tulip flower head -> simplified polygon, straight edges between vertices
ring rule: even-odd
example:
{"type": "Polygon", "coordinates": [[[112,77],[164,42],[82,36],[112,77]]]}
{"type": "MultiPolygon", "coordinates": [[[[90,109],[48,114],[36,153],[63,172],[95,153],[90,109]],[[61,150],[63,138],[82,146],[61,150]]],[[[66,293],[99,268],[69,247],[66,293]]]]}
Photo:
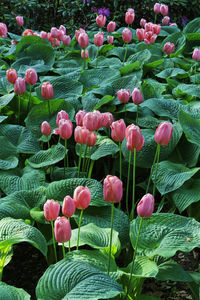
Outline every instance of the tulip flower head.
{"type": "Polygon", "coordinates": [[[139,41],[143,41],[145,36],[145,31],[142,27],[141,29],[136,29],[136,34],[139,41]]]}
{"type": "Polygon", "coordinates": [[[116,23],[113,21],[109,22],[109,24],[107,26],[107,31],[110,33],[114,32],[116,28],[116,23]]]}
{"type": "Polygon", "coordinates": [[[143,136],[142,135],[141,131],[139,127],[133,124],[130,124],[126,129],[127,148],[127,149],[133,151],[136,149],[136,152],[142,149],[145,140],[143,136]]]}
{"type": "Polygon", "coordinates": [[[66,217],[58,217],[55,222],[54,225],[54,229],[55,239],[56,239],[58,243],[63,243],[69,241],[71,237],[71,228],[70,223],[66,217]]]}
{"type": "Polygon", "coordinates": [[[26,87],[25,79],[24,79],[20,77],[18,77],[15,81],[14,86],[14,90],[17,95],[20,95],[25,93],[26,87]]]}
{"type": "Polygon", "coordinates": [[[8,70],[7,70],[6,74],[8,82],[12,83],[13,85],[18,77],[17,73],[15,69],[10,69],[8,70]]]}
{"type": "Polygon", "coordinates": [[[129,11],[126,12],[125,17],[125,23],[128,24],[132,24],[135,18],[135,14],[133,9],[133,11],[130,11],[130,8],[129,11]]]}
{"type": "Polygon", "coordinates": [[[104,33],[102,32],[98,32],[98,33],[94,35],[94,44],[98,47],[102,46],[104,41],[104,33]]]}
{"type": "Polygon", "coordinates": [[[69,120],[69,116],[67,112],[63,110],[62,110],[57,113],[56,122],[56,123],[59,128],[59,123],[61,119],[68,120],[69,120]]]}
{"type": "Polygon", "coordinates": [[[66,196],[63,201],[62,210],[63,215],[67,217],[71,217],[75,212],[76,208],[74,201],[70,196],[66,196]]]}
{"type": "Polygon", "coordinates": [[[89,130],[87,128],[79,126],[77,126],[74,131],[74,138],[76,143],[83,144],[87,144],[89,136],[89,130]]]}
{"type": "Polygon", "coordinates": [[[64,46],[68,46],[71,42],[71,39],[69,35],[64,35],[63,40],[62,41],[64,46]]]}
{"type": "Polygon", "coordinates": [[[151,217],[154,210],[154,199],[153,195],[149,194],[145,194],[140,201],[137,206],[137,212],[140,217],[145,218],[149,218],[151,217]]]}
{"type": "Polygon", "coordinates": [[[162,24],[166,26],[168,25],[170,21],[170,17],[166,16],[162,19],[162,24]]]}
{"type": "Polygon", "coordinates": [[[61,119],[59,123],[59,134],[62,139],[67,140],[71,137],[73,130],[73,126],[71,121],[69,120],[67,120],[61,119]]]}
{"type": "Polygon", "coordinates": [[[50,33],[52,38],[57,38],[58,36],[58,29],[56,27],[52,27],[50,33]]]}
{"type": "Polygon", "coordinates": [[[107,36],[107,42],[108,44],[112,44],[114,40],[114,36],[107,36]]]}
{"type": "Polygon", "coordinates": [[[45,204],[44,205],[43,210],[44,208],[44,214],[45,218],[47,221],[51,221],[56,220],[59,214],[60,210],[60,204],[54,200],[52,198],[51,200],[47,200],[45,204]]]}
{"type": "Polygon", "coordinates": [[[168,55],[169,55],[174,52],[175,48],[175,45],[172,43],[169,42],[165,43],[165,44],[163,48],[163,51],[168,55]]]}
{"type": "Polygon", "coordinates": [[[8,30],[6,24],[4,23],[0,23],[0,37],[7,37],[8,30]]]}
{"type": "Polygon", "coordinates": [[[88,59],[89,55],[89,51],[86,49],[82,49],[81,52],[81,57],[84,59],[88,59]]]}
{"type": "Polygon", "coordinates": [[[66,34],[66,27],[64,25],[60,25],[59,30],[63,31],[64,34],[66,34]]]}
{"type": "Polygon", "coordinates": [[[140,21],[140,26],[144,28],[146,23],[147,23],[146,20],[147,19],[142,18],[140,21]]]}
{"type": "Polygon", "coordinates": [[[105,26],[106,22],[106,16],[102,15],[98,15],[96,18],[96,22],[99,28],[100,27],[101,27],[105,26]]]}
{"type": "Polygon", "coordinates": [[[49,136],[51,133],[51,128],[50,124],[46,121],[44,121],[41,125],[41,133],[46,136],[49,136]]]}
{"type": "Polygon", "coordinates": [[[23,17],[21,16],[17,16],[16,19],[16,21],[19,26],[23,26],[24,22],[23,17]]]}
{"type": "Polygon", "coordinates": [[[78,38],[81,33],[86,33],[84,29],[80,28],[80,29],[75,31],[75,36],[78,42],[78,38]]]}
{"type": "Polygon", "coordinates": [[[89,134],[87,143],[89,147],[93,147],[96,143],[96,134],[92,131],[90,131],[89,134]]]}
{"type": "Polygon", "coordinates": [[[30,29],[26,29],[22,34],[22,36],[25,36],[34,35],[33,31],[30,29]]]}
{"type": "Polygon", "coordinates": [[[76,114],[75,118],[76,122],[76,125],[79,126],[83,126],[83,117],[88,113],[84,110],[79,110],[76,114]]]}
{"type": "Polygon", "coordinates": [[[160,12],[164,17],[164,15],[168,15],[168,6],[163,4],[161,4],[160,8],[160,12]]]}
{"type": "Polygon", "coordinates": [[[131,92],[129,89],[122,89],[117,92],[117,96],[120,102],[125,103],[127,103],[128,102],[130,98],[131,92]]]}
{"type": "Polygon", "coordinates": [[[88,187],[78,186],[74,191],[73,198],[77,209],[86,209],[89,205],[91,201],[91,196],[90,191],[88,187]]]}
{"type": "Polygon", "coordinates": [[[122,182],[117,176],[107,175],[105,179],[104,178],[103,188],[103,192],[104,198],[106,202],[117,203],[118,203],[121,201],[123,193],[123,186],[122,182]]]}
{"type": "Polygon", "coordinates": [[[49,83],[51,82],[44,82],[43,84],[42,82],[41,89],[41,93],[43,98],[48,99],[53,98],[53,88],[52,84],[49,83]]]}
{"type": "Polygon", "coordinates": [[[25,79],[28,84],[33,85],[37,82],[38,78],[37,73],[34,69],[31,68],[26,70],[25,79]]]}
{"type": "Polygon", "coordinates": [[[117,142],[121,142],[123,141],[125,137],[126,127],[125,123],[123,119],[119,119],[121,120],[116,121],[111,124],[111,136],[113,140],[117,142]]]}
{"type": "Polygon", "coordinates": [[[160,8],[161,4],[159,3],[155,3],[154,6],[154,12],[155,14],[159,14],[160,12],[160,8]]]}
{"type": "Polygon", "coordinates": [[[98,111],[92,111],[94,112],[90,112],[86,114],[83,118],[83,126],[84,126],[91,131],[94,131],[99,129],[101,125],[101,119],[102,117],[100,112],[98,111]]]}
{"type": "Polygon", "coordinates": [[[161,122],[156,130],[154,138],[156,143],[160,144],[160,145],[164,146],[168,145],[171,139],[171,138],[173,131],[173,127],[171,123],[166,121],[162,122],[161,122]]]}
{"type": "Polygon", "coordinates": [[[132,33],[130,29],[126,28],[125,28],[122,33],[122,38],[125,43],[130,43],[132,39],[132,33]]]}
{"type": "Polygon", "coordinates": [[[142,94],[140,90],[136,88],[135,87],[132,93],[132,99],[134,104],[138,105],[142,103],[143,102],[143,98],[142,94]]]}
{"type": "Polygon", "coordinates": [[[78,38],[78,42],[81,48],[86,48],[89,44],[89,38],[87,33],[80,33],[78,38]]]}
{"type": "Polygon", "coordinates": [[[195,48],[192,55],[192,59],[196,60],[194,61],[199,61],[200,59],[200,49],[196,48],[195,48]]]}

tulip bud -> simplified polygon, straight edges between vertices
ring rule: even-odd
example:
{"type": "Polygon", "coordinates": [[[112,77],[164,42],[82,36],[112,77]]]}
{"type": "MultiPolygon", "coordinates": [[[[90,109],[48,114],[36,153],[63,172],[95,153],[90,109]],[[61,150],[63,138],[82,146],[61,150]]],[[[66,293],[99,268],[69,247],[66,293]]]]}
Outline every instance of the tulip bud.
{"type": "Polygon", "coordinates": [[[63,31],[64,35],[66,34],[66,29],[64,25],[60,25],[59,30],[63,31]]]}
{"type": "Polygon", "coordinates": [[[41,94],[43,98],[48,99],[53,98],[53,88],[52,84],[49,83],[51,82],[44,82],[43,84],[42,82],[41,89],[41,94]]]}
{"type": "Polygon", "coordinates": [[[127,103],[129,100],[131,93],[132,92],[128,89],[122,89],[118,91],[117,94],[119,101],[123,103],[127,103]]]}
{"type": "Polygon", "coordinates": [[[34,35],[33,31],[29,29],[26,29],[22,34],[22,36],[25,36],[34,35]]]}
{"type": "Polygon", "coordinates": [[[114,118],[112,114],[108,112],[103,113],[101,114],[102,116],[101,123],[101,127],[104,127],[109,128],[114,121],[114,118]]]}
{"type": "Polygon", "coordinates": [[[73,130],[73,126],[71,121],[69,120],[63,120],[63,122],[59,122],[59,134],[62,139],[66,140],[70,138],[72,134],[73,130]]]}
{"type": "Polygon", "coordinates": [[[59,47],[60,45],[60,41],[59,40],[55,38],[54,41],[53,48],[54,46],[59,47]]]}
{"type": "Polygon", "coordinates": [[[0,23],[0,37],[6,37],[7,35],[8,30],[6,24],[4,23],[0,23]]]}
{"type": "Polygon", "coordinates": [[[161,144],[159,145],[165,146],[169,144],[173,131],[173,127],[172,124],[166,121],[162,122],[161,122],[156,130],[154,138],[156,143],[161,144]]]}
{"type": "Polygon", "coordinates": [[[135,14],[129,11],[127,11],[125,15],[125,22],[128,24],[132,24],[134,20],[135,16],[135,14]]]}
{"type": "Polygon", "coordinates": [[[48,36],[47,32],[43,31],[40,32],[40,37],[46,40],[47,40],[48,36]]]}
{"type": "Polygon", "coordinates": [[[145,27],[146,21],[143,17],[140,21],[140,25],[141,27],[145,27]]]}
{"type": "Polygon", "coordinates": [[[172,43],[169,42],[165,43],[165,44],[163,48],[163,51],[168,55],[169,55],[174,52],[175,48],[175,45],[172,43]]]}
{"type": "Polygon", "coordinates": [[[49,136],[51,133],[51,128],[50,124],[46,121],[44,121],[41,125],[41,133],[46,136],[49,136]]]}
{"type": "Polygon", "coordinates": [[[152,30],[153,34],[159,35],[161,31],[161,25],[159,24],[153,24],[152,26],[152,30]]]}
{"type": "Polygon", "coordinates": [[[141,131],[139,127],[133,124],[131,124],[126,128],[126,132],[127,146],[128,150],[134,151],[135,148],[136,150],[136,152],[142,149],[142,148],[144,144],[144,137],[142,135],[141,131]]]}
{"type": "Polygon", "coordinates": [[[132,32],[129,30],[131,29],[125,28],[122,33],[122,38],[125,43],[130,43],[132,39],[132,32]]]}
{"type": "Polygon", "coordinates": [[[107,42],[108,44],[112,44],[114,40],[114,37],[112,36],[107,36],[107,42]]]}
{"type": "Polygon", "coordinates": [[[78,38],[78,42],[81,48],[86,48],[89,44],[89,38],[87,33],[80,33],[78,38]]]}
{"type": "Polygon", "coordinates": [[[58,30],[58,37],[57,37],[59,41],[63,41],[65,35],[63,31],[62,30],[58,30]]]}
{"type": "Polygon", "coordinates": [[[89,53],[87,49],[82,49],[81,52],[81,57],[84,59],[88,59],[89,55],[89,53]]]}
{"type": "Polygon", "coordinates": [[[161,4],[159,3],[155,3],[154,6],[154,12],[155,14],[159,14],[160,12],[160,8],[161,4]]]}
{"type": "Polygon", "coordinates": [[[124,140],[125,136],[126,127],[125,123],[123,119],[119,119],[121,120],[116,121],[111,124],[111,136],[114,141],[118,142],[122,142],[124,140]]]}
{"type": "Polygon", "coordinates": [[[62,210],[63,215],[69,217],[71,217],[75,212],[76,208],[75,204],[73,200],[70,196],[66,196],[63,201],[62,210]]]}
{"type": "Polygon", "coordinates": [[[154,43],[157,37],[157,36],[155,33],[154,35],[152,31],[149,31],[145,33],[144,43],[146,44],[150,44],[154,43]]]}
{"type": "Polygon", "coordinates": [[[79,126],[77,126],[74,131],[74,138],[76,143],[83,144],[87,144],[89,135],[89,130],[87,128],[79,126]]]}
{"type": "Polygon", "coordinates": [[[129,8],[128,7],[127,12],[134,14],[135,14],[135,12],[133,8],[129,8]]]}
{"type": "Polygon", "coordinates": [[[47,200],[45,204],[44,205],[43,210],[44,208],[44,217],[45,215],[46,220],[51,221],[56,220],[59,214],[60,210],[60,204],[54,200],[53,199],[51,200],[47,200]]]}
{"type": "Polygon", "coordinates": [[[64,46],[68,46],[71,42],[71,39],[69,35],[64,35],[63,40],[62,41],[64,46]]]}
{"type": "Polygon", "coordinates": [[[58,217],[55,222],[54,225],[54,230],[55,238],[58,243],[63,243],[69,241],[71,237],[71,228],[70,223],[66,217],[58,217]]]}
{"type": "Polygon", "coordinates": [[[142,28],[143,29],[136,29],[136,33],[137,37],[139,40],[140,41],[144,40],[145,32],[146,31],[142,28]]]}
{"type": "Polygon", "coordinates": [[[16,94],[21,95],[19,94],[24,94],[26,89],[25,79],[24,79],[20,77],[18,77],[15,81],[14,86],[14,90],[16,94]]]}
{"type": "Polygon", "coordinates": [[[195,48],[192,55],[192,59],[197,60],[195,61],[199,61],[200,59],[200,49],[196,48],[195,48]]]}
{"type": "Polygon", "coordinates": [[[37,73],[34,69],[31,68],[26,70],[25,79],[28,84],[33,85],[37,82],[38,78],[37,73]]]}
{"type": "Polygon", "coordinates": [[[106,17],[102,15],[98,15],[96,18],[96,22],[99,27],[101,27],[105,26],[106,22],[106,17]]]}
{"type": "Polygon", "coordinates": [[[140,217],[145,218],[149,218],[151,217],[154,210],[154,199],[153,195],[149,194],[144,195],[140,201],[137,206],[137,212],[140,217]]]}
{"type": "Polygon", "coordinates": [[[84,110],[79,110],[76,114],[75,118],[76,122],[76,125],[79,126],[83,126],[83,120],[84,116],[88,113],[84,110]]]}
{"type": "Polygon", "coordinates": [[[78,42],[78,38],[81,33],[86,33],[84,29],[80,28],[80,29],[75,31],[75,36],[78,42]]]}
{"type": "Polygon", "coordinates": [[[143,98],[142,94],[140,90],[136,88],[135,87],[132,93],[132,99],[134,104],[138,105],[143,102],[143,98]]]}
{"type": "Polygon", "coordinates": [[[161,4],[160,9],[160,13],[163,15],[168,15],[168,6],[163,4],[161,4]]]}
{"type": "Polygon", "coordinates": [[[89,147],[93,147],[96,143],[96,134],[92,131],[90,131],[89,134],[87,143],[89,147]]]}
{"type": "Polygon", "coordinates": [[[12,83],[13,85],[18,77],[17,73],[15,69],[10,69],[8,70],[7,70],[6,74],[8,82],[12,83]]]}
{"type": "Polygon", "coordinates": [[[104,33],[102,32],[98,32],[98,33],[94,35],[94,44],[98,47],[102,46],[104,41],[104,33]]]}
{"type": "Polygon", "coordinates": [[[63,110],[61,110],[61,111],[57,113],[56,122],[56,123],[59,128],[59,122],[61,119],[68,120],[69,120],[69,118],[68,113],[63,110]]]}
{"type": "Polygon", "coordinates": [[[96,111],[97,112],[90,112],[86,114],[83,118],[83,126],[84,126],[91,131],[94,131],[99,129],[101,124],[101,113],[96,111]]]}
{"type": "Polygon", "coordinates": [[[123,186],[122,182],[117,176],[107,175],[105,179],[104,178],[103,189],[103,195],[106,202],[117,203],[118,203],[121,201],[123,193],[123,186]]]}
{"type": "Polygon", "coordinates": [[[116,27],[116,23],[113,21],[109,22],[109,24],[107,26],[107,30],[109,33],[114,32],[116,27]]]}
{"type": "Polygon", "coordinates": [[[175,23],[169,23],[169,26],[174,26],[178,27],[179,26],[175,23]]]}
{"type": "Polygon", "coordinates": [[[52,27],[50,33],[52,38],[57,38],[58,36],[58,29],[56,27],[52,27]]]}
{"type": "Polygon", "coordinates": [[[162,19],[162,24],[166,26],[168,25],[170,21],[170,17],[166,16],[162,19]]]}
{"type": "Polygon", "coordinates": [[[149,22],[145,24],[145,32],[152,31],[153,25],[155,25],[151,22],[149,22]]]}
{"type": "Polygon", "coordinates": [[[89,205],[91,201],[91,197],[90,190],[89,191],[88,187],[78,186],[74,191],[73,198],[75,202],[76,208],[79,209],[86,209],[89,205]]]}
{"type": "Polygon", "coordinates": [[[19,26],[23,26],[24,22],[23,17],[21,16],[17,16],[16,19],[16,21],[19,26]]]}

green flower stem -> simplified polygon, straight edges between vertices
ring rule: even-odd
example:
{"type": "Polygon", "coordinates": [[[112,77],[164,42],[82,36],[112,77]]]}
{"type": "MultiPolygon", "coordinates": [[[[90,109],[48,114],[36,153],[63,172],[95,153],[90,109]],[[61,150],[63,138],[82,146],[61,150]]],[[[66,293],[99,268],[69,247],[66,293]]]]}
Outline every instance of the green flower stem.
{"type": "Polygon", "coordinates": [[[111,252],[112,246],[112,241],[113,231],[113,227],[114,211],[114,203],[112,203],[111,214],[111,226],[110,241],[109,251],[108,264],[108,270],[107,272],[109,276],[110,268],[111,252]]]}
{"type": "Polygon", "coordinates": [[[130,216],[131,220],[132,220],[134,216],[135,202],[135,177],[136,161],[136,148],[134,148],[134,157],[133,172],[133,184],[132,199],[132,208],[130,216]]]}
{"type": "Polygon", "coordinates": [[[78,172],[78,179],[80,175],[80,173],[81,162],[82,154],[82,144],[80,144],[80,148],[79,157],[78,172]]]}
{"type": "Polygon", "coordinates": [[[79,247],[80,231],[81,223],[82,220],[83,210],[82,208],[80,215],[78,229],[77,245],[77,251],[79,247]]]}
{"type": "Polygon", "coordinates": [[[55,259],[56,263],[57,261],[57,256],[56,249],[56,245],[54,231],[54,225],[52,219],[51,222],[52,232],[53,244],[55,259]]]}
{"type": "Polygon", "coordinates": [[[7,254],[9,250],[10,246],[9,244],[8,246],[4,248],[1,252],[0,268],[0,281],[2,281],[3,270],[7,254]]]}
{"type": "Polygon", "coordinates": [[[155,176],[153,190],[153,196],[154,198],[156,186],[157,174],[159,160],[160,150],[160,144],[157,145],[158,150],[157,157],[157,161],[156,165],[155,176]]]}
{"type": "Polygon", "coordinates": [[[66,154],[67,146],[67,140],[65,140],[65,148],[64,161],[64,178],[65,178],[66,164],[66,156],[67,156],[67,168],[68,166],[68,157],[66,154]]]}
{"type": "Polygon", "coordinates": [[[98,59],[99,51],[99,47],[97,47],[97,51],[96,60],[96,67],[97,69],[98,62],[97,57],[98,59]]]}
{"type": "Polygon", "coordinates": [[[21,105],[20,100],[20,95],[18,95],[18,124],[20,124],[20,103],[21,105]]]}
{"type": "MultiPolygon", "coordinates": [[[[68,250],[69,254],[71,249],[70,248],[70,239],[69,241],[69,252],[68,250]]],[[[70,217],[68,217],[68,221],[70,222],[70,217]]]]}
{"type": "Polygon", "coordinates": [[[66,256],[65,247],[64,245],[64,241],[62,244],[63,258],[67,257],[66,256]]]}
{"type": "Polygon", "coordinates": [[[91,160],[90,165],[88,176],[88,178],[91,178],[93,168],[94,164],[94,160],[91,160]]]}
{"type": "Polygon", "coordinates": [[[50,115],[50,100],[48,98],[48,107],[49,117],[50,115]]]}
{"type": "Polygon", "coordinates": [[[50,149],[50,144],[49,140],[47,141],[48,145],[48,149],[50,149]]]}
{"type": "Polygon", "coordinates": [[[155,14],[154,20],[154,24],[156,24],[157,18],[157,14],[155,14]]]}
{"type": "Polygon", "coordinates": [[[29,94],[28,107],[28,113],[30,111],[31,101],[31,97],[32,85],[30,85],[29,94]]]}
{"type": "Polygon", "coordinates": [[[123,65],[124,65],[126,58],[128,47],[128,43],[126,43],[126,48],[123,61],[123,65]]]}
{"type": "Polygon", "coordinates": [[[85,148],[84,155],[83,164],[82,169],[83,173],[85,171],[86,163],[86,157],[87,153],[88,143],[87,143],[85,148]]]}
{"type": "Polygon", "coordinates": [[[194,68],[195,78],[195,85],[197,81],[196,68],[196,63],[195,66],[195,70],[194,68]]]}
{"type": "Polygon", "coordinates": [[[143,218],[141,218],[140,221],[138,233],[135,245],[135,250],[133,256],[131,268],[129,280],[127,288],[126,298],[124,299],[126,299],[129,293],[130,285],[132,277],[134,264],[135,259],[137,251],[138,243],[141,229],[143,221],[143,218]]]}
{"type": "Polygon", "coordinates": [[[136,118],[136,125],[138,125],[138,115],[139,109],[139,105],[137,105],[137,109],[136,118]]]}
{"type": "Polygon", "coordinates": [[[152,174],[154,167],[157,157],[158,150],[158,146],[157,144],[156,153],[155,154],[153,163],[151,168],[150,175],[148,180],[148,184],[146,190],[146,195],[148,193],[150,185],[152,174]]]}
{"type": "Polygon", "coordinates": [[[126,208],[128,216],[129,216],[129,212],[128,199],[129,188],[130,176],[130,171],[131,161],[132,151],[130,151],[129,154],[129,159],[128,174],[127,180],[126,195],[126,208]]]}
{"type": "MultiPolygon", "coordinates": [[[[122,180],[122,155],[121,146],[121,142],[119,142],[119,147],[120,161],[120,180],[122,180]]],[[[121,202],[120,200],[118,208],[121,209],[121,202]]]]}

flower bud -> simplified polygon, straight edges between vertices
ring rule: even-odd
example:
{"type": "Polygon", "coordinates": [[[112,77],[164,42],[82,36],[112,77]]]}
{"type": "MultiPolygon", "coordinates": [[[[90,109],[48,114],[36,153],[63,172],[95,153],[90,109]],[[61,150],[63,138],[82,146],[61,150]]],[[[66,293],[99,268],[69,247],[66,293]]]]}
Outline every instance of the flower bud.
{"type": "Polygon", "coordinates": [[[59,134],[62,139],[66,140],[70,138],[72,134],[73,130],[73,126],[71,121],[69,120],[63,120],[63,122],[59,122],[59,134]]]}
{"type": "Polygon", "coordinates": [[[75,36],[78,42],[78,38],[81,33],[86,33],[84,29],[80,28],[80,29],[75,31],[75,36]]]}
{"type": "Polygon", "coordinates": [[[110,33],[115,31],[116,27],[116,23],[113,21],[112,21],[108,23],[107,27],[107,31],[110,33]]]}
{"type": "Polygon", "coordinates": [[[44,121],[41,125],[41,133],[46,136],[49,136],[51,133],[51,128],[50,124],[46,121],[44,121]]]}
{"type": "Polygon", "coordinates": [[[38,78],[37,73],[34,69],[31,68],[26,70],[25,79],[28,84],[33,85],[37,82],[38,78]]]}
{"type": "Polygon", "coordinates": [[[54,40],[53,47],[55,46],[58,47],[60,46],[60,41],[59,40],[55,38],[54,40]]]}
{"type": "Polygon", "coordinates": [[[73,198],[75,202],[76,208],[79,209],[86,209],[89,205],[91,201],[91,197],[90,190],[89,191],[88,187],[78,186],[74,191],[73,198]]]}
{"type": "Polygon", "coordinates": [[[76,114],[75,118],[76,122],[76,125],[79,126],[83,126],[83,120],[84,116],[88,113],[84,110],[79,110],[76,114]]]}
{"type": "Polygon", "coordinates": [[[142,94],[140,90],[136,88],[135,87],[132,93],[132,99],[134,104],[138,105],[143,102],[143,98],[142,94]]]}
{"type": "Polygon", "coordinates": [[[59,128],[59,122],[61,119],[68,120],[69,120],[69,116],[68,113],[63,110],[61,110],[61,111],[57,113],[56,122],[56,123],[59,128]]]}
{"type": "Polygon", "coordinates": [[[59,214],[60,210],[60,204],[54,200],[53,199],[51,200],[47,200],[45,204],[44,205],[43,210],[44,208],[44,217],[45,215],[46,220],[51,221],[56,220],[59,214]]]}
{"type": "Polygon", "coordinates": [[[102,46],[104,41],[104,33],[102,32],[98,32],[98,33],[94,35],[94,44],[98,47],[102,46]]]}
{"type": "Polygon", "coordinates": [[[123,119],[119,119],[121,120],[116,121],[111,124],[111,136],[114,141],[118,142],[122,142],[124,140],[125,136],[126,127],[125,123],[123,119]]]}
{"type": "Polygon", "coordinates": [[[68,46],[71,42],[71,39],[69,35],[64,35],[63,40],[62,41],[64,46],[68,46]]]}
{"type": "Polygon", "coordinates": [[[141,27],[145,27],[146,22],[147,24],[146,19],[142,18],[140,21],[140,25],[141,27]]]}
{"type": "Polygon", "coordinates": [[[101,113],[96,111],[97,112],[90,112],[86,114],[83,118],[83,126],[84,126],[91,131],[94,131],[99,129],[101,124],[101,113]]]}
{"type": "Polygon", "coordinates": [[[6,37],[7,35],[8,30],[6,24],[4,23],[0,23],[0,37],[6,37]]]}
{"type": "Polygon", "coordinates": [[[199,61],[200,59],[200,49],[196,48],[195,48],[192,55],[192,59],[197,60],[195,61],[199,61]]]}
{"type": "Polygon", "coordinates": [[[153,23],[151,22],[149,22],[145,24],[145,32],[152,31],[153,25],[153,23]]]}
{"type": "Polygon", "coordinates": [[[18,77],[17,73],[15,69],[10,69],[8,70],[7,70],[6,74],[8,82],[12,83],[13,85],[18,77]]]}
{"type": "Polygon", "coordinates": [[[160,9],[160,13],[163,15],[168,15],[168,6],[163,4],[161,4],[160,9]]]}
{"type": "Polygon", "coordinates": [[[153,34],[159,35],[161,31],[161,25],[159,24],[153,24],[152,26],[152,30],[153,34]]]}
{"type": "Polygon", "coordinates": [[[71,217],[75,212],[76,208],[75,204],[73,200],[70,196],[66,196],[63,201],[62,210],[63,215],[69,217],[71,217]]]}
{"type": "Polygon", "coordinates": [[[142,28],[143,29],[136,29],[136,34],[139,41],[140,41],[144,40],[145,32],[146,31],[142,28]]]}
{"type": "Polygon", "coordinates": [[[56,27],[52,27],[50,33],[52,38],[57,38],[58,36],[58,29],[56,27]]]}
{"type": "Polygon", "coordinates": [[[96,18],[96,22],[99,27],[101,27],[105,26],[106,22],[106,17],[102,15],[98,15],[96,18]]]}
{"type": "Polygon", "coordinates": [[[125,43],[130,43],[132,39],[132,32],[129,30],[131,29],[125,28],[122,33],[122,38],[125,43]]]}
{"type": "Polygon", "coordinates": [[[48,36],[48,33],[44,31],[41,31],[40,33],[40,37],[46,40],[47,40],[48,36]]]}
{"type": "Polygon", "coordinates": [[[122,182],[117,176],[107,175],[105,179],[104,178],[103,189],[103,195],[106,202],[117,203],[118,203],[121,201],[123,193],[123,186],[122,182]]]}
{"type": "Polygon", "coordinates": [[[77,126],[74,131],[74,138],[76,143],[83,144],[87,144],[89,135],[89,130],[87,128],[79,126],[77,126]]]}
{"type": "Polygon", "coordinates": [[[154,6],[154,12],[155,14],[159,14],[160,12],[160,8],[161,4],[159,3],[155,3],[154,6]]]}
{"type": "Polygon", "coordinates": [[[163,48],[163,51],[168,55],[169,55],[174,52],[175,48],[175,45],[172,43],[169,42],[165,43],[165,44],[163,48]]]}
{"type": "Polygon", "coordinates": [[[66,217],[58,217],[55,222],[54,225],[54,230],[55,238],[58,243],[63,243],[69,241],[71,237],[71,228],[70,223],[66,217]]]}
{"type": "Polygon", "coordinates": [[[82,49],[81,52],[81,56],[84,60],[84,58],[87,59],[88,59],[89,55],[89,51],[86,49],[82,49]]]}
{"type": "Polygon", "coordinates": [[[154,210],[154,199],[153,195],[149,194],[144,195],[140,201],[137,206],[137,212],[140,217],[145,218],[149,218],[151,217],[154,210]]]}
{"type": "Polygon", "coordinates": [[[51,82],[44,82],[43,84],[42,82],[41,89],[41,94],[43,98],[48,99],[53,98],[53,88],[52,84],[49,83],[51,82]]]}
{"type": "Polygon", "coordinates": [[[16,21],[19,26],[23,26],[24,22],[23,17],[21,16],[17,16],[16,19],[16,21]]]}
{"type": "Polygon", "coordinates": [[[135,148],[136,150],[136,152],[142,149],[142,148],[144,144],[144,137],[142,135],[141,131],[139,127],[133,124],[130,124],[126,129],[127,148],[127,149],[133,152],[135,148]]]}
{"type": "Polygon", "coordinates": [[[29,29],[26,29],[22,34],[22,36],[25,36],[34,35],[33,31],[29,29]]]}
{"type": "Polygon", "coordinates": [[[169,16],[165,16],[162,20],[162,24],[166,26],[168,25],[170,21],[170,17],[169,16]]]}
{"type": "Polygon", "coordinates": [[[112,44],[114,40],[114,37],[112,36],[107,36],[107,42],[108,44],[112,44]]]}
{"type": "Polygon", "coordinates": [[[96,143],[96,134],[92,131],[90,131],[89,134],[87,143],[89,147],[93,147],[96,143]]]}
{"type": "Polygon", "coordinates": [[[125,20],[126,24],[132,24],[134,20],[135,16],[135,14],[129,11],[127,11],[125,15],[125,20]]]}
{"type": "Polygon", "coordinates": [[[24,79],[20,77],[18,77],[15,81],[14,86],[14,90],[16,94],[21,95],[19,94],[24,94],[26,89],[25,79],[24,79]]]}
{"type": "Polygon", "coordinates": [[[162,122],[161,122],[156,130],[154,138],[156,143],[161,144],[159,145],[165,146],[169,144],[173,131],[173,127],[171,123],[166,121],[162,122]]]}
{"type": "Polygon", "coordinates": [[[57,37],[59,41],[63,41],[65,35],[63,31],[62,30],[58,30],[58,37],[57,37]]]}
{"type": "Polygon", "coordinates": [[[78,42],[81,48],[86,48],[89,44],[89,38],[87,33],[80,33],[78,38],[78,42]]]}
{"type": "Polygon", "coordinates": [[[101,123],[101,127],[104,127],[109,128],[114,121],[114,119],[113,115],[109,112],[106,112],[101,114],[102,116],[101,123]]]}
{"type": "Polygon", "coordinates": [[[117,92],[117,96],[120,102],[125,103],[127,103],[129,100],[131,93],[132,92],[128,89],[122,89],[117,92]]]}
{"type": "Polygon", "coordinates": [[[66,29],[64,25],[60,25],[59,30],[63,31],[64,35],[66,34],[66,29]]]}

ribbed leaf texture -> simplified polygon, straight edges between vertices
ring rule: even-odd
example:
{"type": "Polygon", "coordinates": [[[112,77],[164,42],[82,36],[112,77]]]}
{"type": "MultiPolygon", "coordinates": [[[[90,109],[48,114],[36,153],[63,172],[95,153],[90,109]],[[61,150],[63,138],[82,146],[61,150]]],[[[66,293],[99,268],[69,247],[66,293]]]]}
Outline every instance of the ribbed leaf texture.
{"type": "Polygon", "coordinates": [[[188,141],[197,145],[198,147],[200,144],[200,138],[199,134],[200,126],[200,120],[197,120],[187,113],[183,111],[179,111],[178,117],[182,128],[188,141]]]}
{"type": "Polygon", "coordinates": [[[159,265],[159,271],[156,277],[157,280],[168,280],[182,282],[189,282],[193,281],[192,277],[176,262],[172,260],[167,260],[169,261],[164,262],[159,265]]]}
{"type": "Polygon", "coordinates": [[[0,219],[2,219],[6,217],[11,217],[17,219],[25,219],[30,218],[29,209],[19,204],[12,202],[14,203],[4,202],[0,202],[0,219]]]}
{"type": "Polygon", "coordinates": [[[0,300],[30,300],[31,298],[30,296],[25,290],[11,286],[3,282],[0,282],[0,300]]]}

